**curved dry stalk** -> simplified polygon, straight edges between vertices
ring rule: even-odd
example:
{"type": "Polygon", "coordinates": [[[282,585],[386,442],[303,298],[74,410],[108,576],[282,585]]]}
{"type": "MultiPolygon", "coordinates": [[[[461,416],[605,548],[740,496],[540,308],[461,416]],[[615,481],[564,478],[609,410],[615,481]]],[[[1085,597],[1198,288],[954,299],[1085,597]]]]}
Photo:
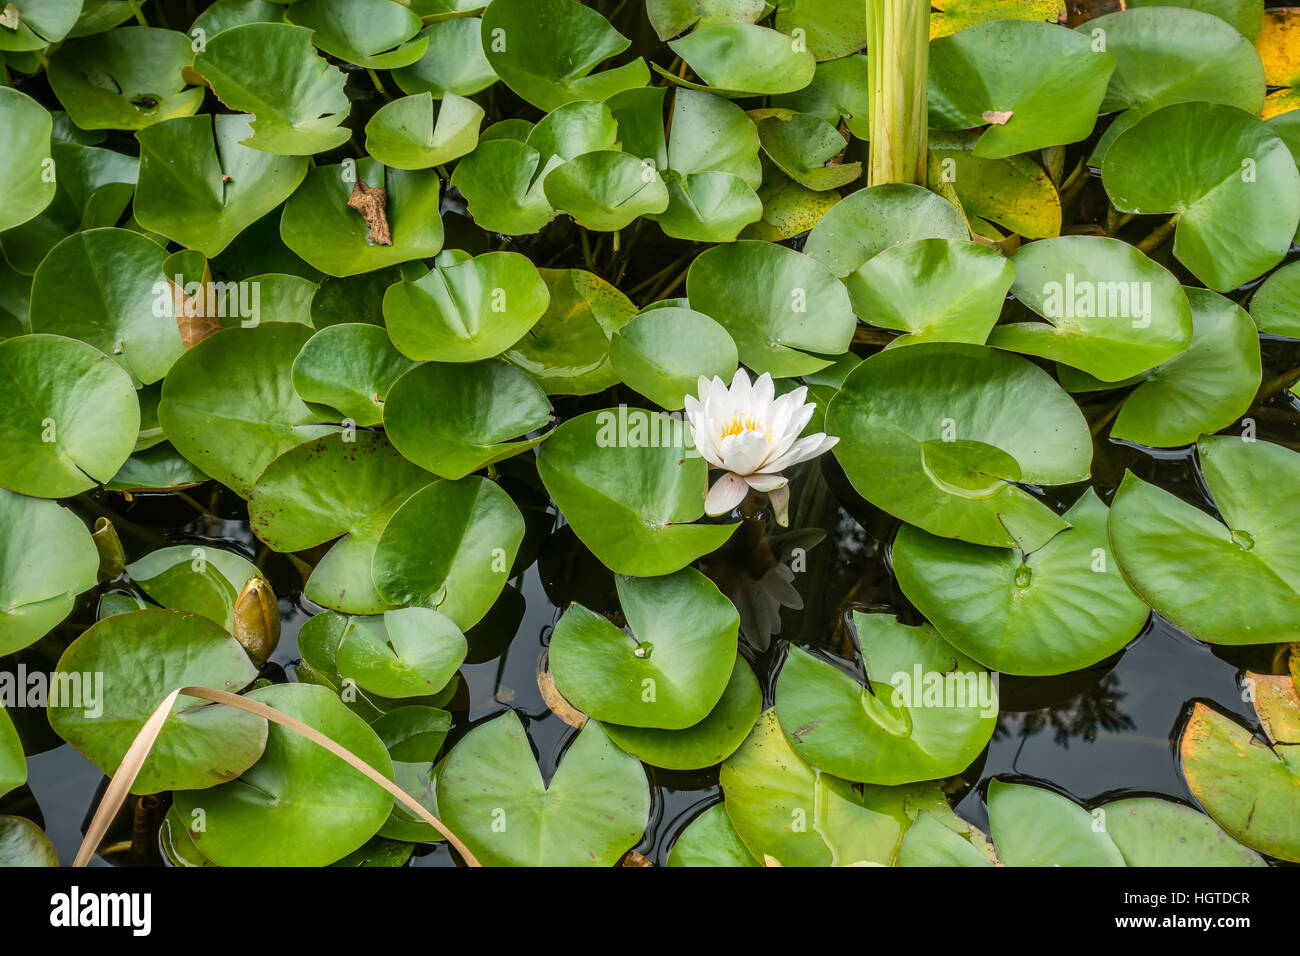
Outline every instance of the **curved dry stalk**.
{"type": "Polygon", "coordinates": [[[136,779],[145,759],[151,751],[178,696],[183,695],[226,705],[263,718],[295,732],[333,754],[380,786],[445,837],[471,868],[482,865],[460,839],[422,805],[394,783],[350,751],[300,720],[259,702],[220,689],[186,686],[171,692],[149,718],[131,743],[96,810],[74,861],[73,867],[86,867],[136,779]]]}

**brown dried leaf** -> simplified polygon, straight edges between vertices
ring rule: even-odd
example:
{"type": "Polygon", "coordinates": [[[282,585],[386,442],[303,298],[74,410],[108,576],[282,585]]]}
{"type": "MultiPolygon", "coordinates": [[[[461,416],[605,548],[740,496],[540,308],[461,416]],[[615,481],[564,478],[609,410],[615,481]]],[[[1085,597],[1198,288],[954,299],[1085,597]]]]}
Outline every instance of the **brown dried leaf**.
{"type": "Polygon", "coordinates": [[[184,276],[172,273],[171,269],[167,267],[165,278],[171,288],[174,312],[184,348],[187,351],[222,329],[218,306],[216,302],[209,303],[207,291],[212,288],[211,267],[205,262],[201,280],[202,293],[196,297],[187,296],[184,289],[184,276]],[[183,280],[179,285],[176,281],[177,277],[183,280]],[[209,304],[213,307],[209,315],[209,304]]]}
{"type": "Polygon", "coordinates": [[[1013,115],[1013,111],[1003,111],[987,110],[982,112],[981,116],[984,121],[992,125],[1001,126],[1005,125],[1013,115]]]}
{"type": "Polygon", "coordinates": [[[362,180],[358,180],[354,185],[353,191],[348,200],[348,206],[358,211],[362,216],[368,227],[367,239],[372,245],[393,245],[386,213],[386,189],[382,187],[370,187],[362,180]]]}
{"type": "Polygon", "coordinates": [[[537,675],[537,684],[542,697],[549,709],[565,723],[574,728],[581,729],[589,719],[587,715],[576,708],[560,693],[549,670],[546,655],[540,660],[537,675]]]}

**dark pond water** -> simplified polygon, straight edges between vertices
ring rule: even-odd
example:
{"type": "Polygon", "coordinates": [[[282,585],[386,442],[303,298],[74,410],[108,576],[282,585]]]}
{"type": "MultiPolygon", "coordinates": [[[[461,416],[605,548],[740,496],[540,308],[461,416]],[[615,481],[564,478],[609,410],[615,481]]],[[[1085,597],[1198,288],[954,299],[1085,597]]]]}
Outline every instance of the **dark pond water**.
{"type": "MultiPolygon", "coordinates": [[[[1125,793],[1148,793],[1192,800],[1177,767],[1175,740],[1191,701],[1204,698],[1254,726],[1253,713],[1241,695],[1241,669],[1267,667],[1272,647],[1210,648],[1154,615],[1140,635],[1115,657],[1084,671],[1052,678],[1001,678],[1002,711],[993,740],[952,794],[957,812],[978,826],[987,826],[982,789],[992,775],[1033,777],[1085,802],[1125,793]]],[[[796,567],[791,582],[802,609],[759,600],[752,550],[709,557],[705,570],[744,607],[744,650],[759,676],[769,705],[776,671],[789,644],[823,649],[853,670],[861,667],[844,622],[851,608],[890,609],[913,621],[916,613],[897,590],[889,570],[888,544],[898,523],[854,494],[831,457],[800,470],[794,482],[792,531],[769,542],[774,553],[796,567]],[[806,563],[790,560],[793,547],[805,547],[806,563]]],[[[548,780],[575,731],[549,712],[536,685],[537,668],[563,606],[575,599],[597,610],[613,607],[613,578],[590,557],[545,499],[528,458],[503,466],[502,480],[528,518],[529,528],[512,583],[484,623],[472,631],[463,685],[450,705],[455,720],[449,746],[474,725],[511,707],[519,711],[548,780]]],[[[128,504],[119,496],[83,496],[73,504],[88,519],[105,512],[114,518],[131,560],[167,543],[204,542],[238,551],[261,565],[281,596],[284,637],[263,675],[275,680],[292,679],[297,627],[316,609],[300,599],[301,575],[286,557],[265,552],[248,529],[243,503],[225,490],[207,484],[179,496],[138,496],[128,504]]],[[[16,710],[14,715],[35,753],[29,760],[30,783],[0,803],[1,808],[40,816],[64,863],[72,859],[105,779],[95,767],[48,732],[38,712],[16,710]]],[[[1151,451],[1104,440],[1097,442],[1093,484],[1108,502],[1126,467],[1206,509],[1214,507],[1199,480],[1193,449],[1151,451]]],[[[649,771],[655,796],[650,825],[639,850],[655,863],[663,863],[678,832],[700,811],[721,799],[716,769],[696,772],[649,771]]],[[[1298,447],[1300,400],[1279,389],[1252,407],[1260,438],[1298,447]]],[[[97,594],[85,595],[68,622],[19,658],[50,668],[65,645],[92,622],[97,594]]],[[[1265,340],[1265,382],[1297,364],[1296,343],[1265,340]]],[[[445,846],[419,848],[413,865],[455,865],[445,846]]],[[[151,841],[146,854],[115,854],[114,863],[160,863],[151,841]]],[[[1083,407],[1091,422],[1101,421],[1114,399],[1102,397],[1083,407]]],[[[1061,508],[1083,491],[1082,484],[1059,490],[1061,508]]],[[[115,832],[129,836],[131,820],[124,818],[115,832]]]]}

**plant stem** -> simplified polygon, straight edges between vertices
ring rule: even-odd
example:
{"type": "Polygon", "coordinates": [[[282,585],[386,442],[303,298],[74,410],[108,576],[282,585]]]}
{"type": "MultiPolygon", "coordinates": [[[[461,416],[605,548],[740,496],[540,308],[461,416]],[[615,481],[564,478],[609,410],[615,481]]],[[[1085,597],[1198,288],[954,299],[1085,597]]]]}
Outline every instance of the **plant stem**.
{"type": "Polygon", "coordinates": [[[128,0],[128,4],[139,26],[150,26],[141,8],[144,0],[128,0]]]}
{"type": "Polygon", "coordinates": [[[897,183],[925,184],[928,116],[927,87],[930,7],[915,0],[866,0],[871,77],[870,100],[870,155],[868,167],[868,184],[897,183]]]}
{"type": "Polygon", "coordinates": [[[385,89],[380,78],[374,69],[367,68],[366,72],[368,73],[377,91],[383,96],[385,100],[391,101],[392,97],[385,89]]]}
{"type": "Polygon", "coordinates": [[[1145,254],[1149,255],[1163,243],[1175,228],[1182,213],[1176,213],[1163,223],[1158,226],[1144,239],[1137,244],[1137,248],[1145,254]]]}

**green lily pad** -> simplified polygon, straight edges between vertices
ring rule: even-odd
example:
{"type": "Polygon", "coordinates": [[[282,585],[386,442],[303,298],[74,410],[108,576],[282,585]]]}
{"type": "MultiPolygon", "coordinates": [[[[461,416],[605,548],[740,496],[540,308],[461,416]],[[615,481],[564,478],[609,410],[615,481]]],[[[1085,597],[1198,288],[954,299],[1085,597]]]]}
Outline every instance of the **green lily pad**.
{"type": "Polygon", "coordinates": [[[761,715],[757,724],[741,747],[723,763],[720,775],[727,814],[748,851],[758,860],[769,858],[781,866],[840,866],[866,862],[888,865],[894,859],[899,844],[910,822],[905,808],[931,791],[941,799],[933,785],[918,787],[858,786],[815,769],[794,751],[778,725],[776,711],[770,708],[761,715]]]}
{"type": "Polygon", "coordinates": [[[674,842],[666,864],[670,867],[758,867],[762,865],[754,858],[736,832],[723,804],[715,804],[696,817],[678,836],[674,842]]]}
{"type": "Polygon", "coordinates": [[[205,39],[230,28],[248,23],[259,22],[279,23],[284,19],[284,5],[270,0],[216,0],[199,14],[191,25],[190,31],[202,30],[205,39]]]}
{"type": "Polygon", "coordinates": [[[133,453],[105,486],[110,491],[136,492],[185,489],[206,481],[209,477],[177,452],[170,443],[164,442],[147,449],[133,453]]]}
{"type": "Polygon", "coordinates": [[[1202,474],[1223,522],[1127,472],[1111,506],[1110,535],[1116,557],[1132,588],[1160,614],[1197,639],[1218,644],[1257,644],[1300,640],[1300,553],[1290,532],[1286,506],[1276,493],[1300,479],[1300,454],[1274,444],[1225,436],[1202,438],[1198,443],[1202,474]]]}
{"type": "Polygon", "coordinates": [[[989,336],[989,345],[1056,360],[1108,382],[1119,381],[1162,364],[1185,350],[1192,341],[1193,325],[1191,308],[1177,278],[1132,246],[1117,239],[1089,236],[1068,236],[1025,244],[1010,257],[1017,270],[1012,295],[1048,321],[1001,324],[989,336]]]}
{"type": "Polygon", "coordinates": [[[41,50],[64,39],[76,24],[83,6],[82,0],[29,0],[16,10],[18,17],[16,25],[0,28],[0,51],[20,52],[41,50]]]}
{"type": "Polygon", "coordinates": [[[664,577],[638,579],[620,575],[615,579],[619,597],[632,636],[578,603],[571,604],[555,627],[549,647],[550,669],[561,695],[594,719],[626,726],[674,730],[691,727],[705,718],[721,698],[733,669],[739,617],[732,603],[700,572],[688,568],[664,577]]]}
{"type": "Polygon", "coordinates": [[[1257,115],[1263,105],[1266,87],[1263,67],[1251,41],[1218,17],[1196,9],[1180,9],[1194,4],[1180,3],[1175,6],[1159,6],[1146,9],[1130,9],[1092,19],[1078,27],[1078,32],[1092,39],[1100,31],[1107,51],[1114,56],[1117,64],[1101,107],[1104,112],[1124,111],[1110,125],[1094,147],[1090,162],[1100,167],[1114,139],[1144,116],[1171,103],[1200,101],[1230,105],[1257,115]]]}
{"type": "Polygon", "coordinates": [[[87,342],[116,360],[137,383],[148,384],[160,380],[184,350],[173,310],[171,291],[161,284],[166,250],[152,240],[128,229],[102,228],[78,233],[56,244],[38,268],[32,286],[31,323],[33,331],[61,335],[87,342]]]}
{"type": "Polygon", "coordinates": [[[1111,554],[1107,534],[1108,509],[1090,488],[1064,516],[1071,526],[1027,557],[1012,549],[995,549],[935,536],[908,525],[901,527],[893,546],[893,566],[904,594],[951,644],[985,665],[1003,673],[1035,675],[1062,674],[1082,669],[1117,652],[1140,631],[1148,616],[1148,606],[1130,590],[1111,554]]]}
{"type": "Polygon", "coordinates": [[[646,86],[650,75],[641,58],[608,70],[593,72],[600,63],[625,51],[630,44],[598,11],[573,0],[493,0],[483,13],[482,47],[494,71],[511,90],[533,105],[547,112],[575,100],[603,100],[623,90],[646,86]]]}
{"type": "Polygon", "coordinates": [[[404,277],[399,266],[390,266],[372,272],[346,277],[326,277],[321,281],[312,297],[310,312],[312,325],[318,329],[340,324],[361,323],[383,326],[382,299],[387,288],[404,277]]]}
{"type": "Polygon", "coordinates": [[[391,71],[392,80],[407,94],[431,93],[438,99],[449,93],[466,97],[490,87],[498,78],[486,56],[482,42],[482,20],[477,17],[458,17],[452,19],[431,23],[420,36],[429,44],[420,59],[408,66],[391,71]]]}
{"type": "Polygon", "coordinates": [[[543,166],[540,152],[521,141],[504,138],[481,140],[474,151],[459,161],[450,182],[463,193],[476,224],[484,230],[512,235],[536,233],[557,215],[544,194],[543,181],[550,170],[543,166]]]}
{"type": "Polygon", "coordinates": [[[468,364],[427,363],[411,370],[393,385],[384,412],[384,427],[396,447],[406,458],[444,478],[457,479],[535,446],[545,438],[544,434],[530,439],[518,437],[545,427],[552,420],[551,407],[544,391],[527,374],[500,360],[468,364]]]}
{"type": "Polygon", "coordinates": [[[803,375],[825,368],[831,361],[816,354],[835,356],[848,350],[856,324],[847,292],[830,270],[812,258],[773,243],[745,240],[708,249],[695,259],[688,274],[686,289],[692,307],[718,321],[736,342],[741,362],[758,372],[769,372],[776,377],[803,375]]]}
{"type": "Polygon", "coordinates": [[[404,281],[389,288],[384,297],[384,312],[389,334],[399,351],[411,359],[447,362],[475,362],[492,357],[520,341],[545,313],[550,298],[545,282],[527,257],[513,252],[490,252],[474,258],[439,266],[415,281],[404,281]]]}
{"type": "Polygon", "coordinates": [[[939,816],[929,811],[922,811],[904,836],[898,855],[897,865],[905,867],[927,866],[966,867],[990,867],[996,864],[979,846],[974,843],[970,832],[963,834],[945,824],[939,816]]]}
{"type": "Polygon", "coordinates": [[[381,617],[353,617],[349,621],[337,653],[337,667],[342,678],[352,680],[362,688],[389,698],[410,698],[436,693],[448,683],[464,661],[467,645],[464,635],[451,619],[436,611],[425,608],[412,607],[387,612],[381,617]]]}
{"type": "Polygon", "coordinates": [[[1206,12],[1222,19],[1232,25],[1249,40],[1254,41],[1260,32],[1263,15],[1263,9],[1253,0],[1129,0],[1128,6],[1132,8],[1155,7],[1182,7],[1206,12]]]}
{"type": "Polygon", "coordinates": [[[32,98],[9,86],[0,87],[0,155],[0,165],[5,169],[4,184],[0,191],[0,232],[19,225],[35,217],[50,204],[56,193],[56,182],[50,162],[50,137],[53,121],[48,112],[32,98]]]}
{"type": "Polygon", "coordinates": [[[180,118],[156,124],[137,133],[142,156],[134,212],[142,226],[212,258],[224,251],[241,232],[282,203],[301,184],[309,166],[306,158],[279,156],[241,145],[251,130],[248,116],[229,114],[180,118]]]}
{"type": "Polygon", "coordinates": [[[569,212],[582,227],[598,231],[616,231],[629,225],[640,216],[665,212],[669,203],[668,191],[660,174],[650,162],[617,150],[603,150],[584,154],[560,165],[545,176],[543,187],[548,202],[554,207],[569,212]]]}
{"type": "Polygon", "coordinates": [[[653,216],[667,235],[674,238],[700,242],[733,242],[747,226],[760,220],[763,214],[763,204],[757,193],[740,177],[724,172],[709,172],[680,175],[670,171],[665,178],[669,199],[668,209],[653,216]]]}
{"type": "Polygon", "coordinates": [[[228,631],[232,630],[235,604],[242,590],[251,578],[263,576],[254,564],[238,554],[208,546],[178,545],[153,551],[126,567],[126,572],[135,584],[163,608],[183,610],[202,615],[228,631]]]}
{"type": "Polygon", "coordinates": [[[37,825],[24,817],[5,815],[0,815],[0,867],[57,867],[59,863],[58,854],[50,840],[37,825]]]}
{"type": "MultiPolygon", "coordinates": [[[[394,766],[394,782],[437,817],[438,813],[436,798],[436,760],[451,726],[451,716],[447,711],[428,706],[414,705],[396,708],[372,721],[371,727],[378,734],[388,750],[394,766]]],[[[442,834],[413,814],[404,804],[395,801],[392,813],[379,834],[385,838],[413,842],[435,842],[445,839],[442,834]]]]}
{"type": "MultiPolygon", "coordinates": [[[[1203,434],[1211,434],[1232,424],[1250,407],[1260,386],[1261,370],[1257,329],[1249,314],[1234,302],[1205,289],[1185,288],[1195,324],[1192,343],[1186,351],[1140,376],[1143,381],[1124,403],[1111,430],[1111,437],[1158,448],[1190,444],[1203,434]]],[[[1068,388],[1070,384],[1063,374],[1062,381],[1068,388]]]]}
{"type": "Polygon", "coordinates": [[[891,342],[890,346],[921,341],[939,341],[983,344],[998,318],[1017,271],[1013,264],[995,251],[977,243],[950,239],[932,238],[899,243],[873,257],[848,276],[847,285],[855,313],[866,323],[908,334],[891,342]]]}
{"type": "Polygon", "coordinates": [[[1257,853],[1238,843],[1210,818],[1191,808],[1172,801],[1153,798],[1129,798],[1107,803],[1101,808],[1106,832],[1119,849],[1129,867],[1210,867],[1233,866],[1262,867],[1268,865],[1257,853]]]}
{"type": "Polygon", "coordinates": [[[1066,797],[1039,787],[1008,783],[995,779],[989,785],[987,802],[991,833],[1000,860],[1010,866],[1079,866],[1088,867],[1125,866],[1124,857],[1104,830],[1094,826],[1093,816],[1066,797]]]}
{"type": "Polygon", "coordinates": [[[757,125],[764,153],[785,174],[806,188],[819,192],[845,186],[861,178],[862,171],[860,162],[841,162],[848,141],[830,122],[812,114],[773,110],[772,114],[760,119],[757,125]]]}
{"type": "Polygon", "coordinates": [[[0,798],[27,781],[27,768],[22,742],[10,718],[4,708],[0,706],[0,798]]]}
{"type": "Polygon", "coordinates": [[[0,656],[8,655],[37,641],[69,614],[78,595],[96,585],[99,560],[95,545],[83,521],[56,503],[0,489],[0,509],[6,533],[0,541],[0,656]]]}
{"type": "Polygon", "coordinates": [[[621,748],[651,766],[672,770],[694,770],[717,765],[734,753],[754,726],[762,709],[762,694],[752,670],[743,657],[737,654],[726,686],[719,700],[704,718],[688,728],[673,730],[622,726],[608,723],[603,725],[610,738],[621,748]]]}
{"type": "Polygon", "coordinates": [[[988,469],[1011,457],[1019,470],[1017,481],[1040,485],[1064,484],[1087,478],[1092,454],[1091,435],[1077,406],[1044,371],[1015,356],[978,346],[921,342],[907,348],[886,350],[862,362],[849,374],[826,411],[826,430],[841,439],[833,451],[857,491],[885,511],[935,534],[987,545],[1035,550],[1068,524],[1034,497],[988,469]],[[934,471],[938,444],[959,445],[948,470],[934,471]]]}
{"type": "Polygon", "coordinates": [[[443,231],[440,215],[440,182],[435,171],[390,169],[369,158],[354,163],[313,168],[285,205],[281,223],[281,234],[286,246],[322,272],[335,277],[349,276],[435,255],[442,249],[443,231]],[[359,183],[386,190],[386,218],[391,231],[391,244],[371,243],[366,222],[358,211],[348,206],[348,200],[359,183]]]}
{"type": "Polygon", "coordinates": [[[854,613],[853,620],[869,683],[865,687],[853,676],[801,649],[792,648],[783,665],[776,686],[776,711],[781,727],[795,752],[815,767],[848,780],[893,785],[952,776],[967,768],[987,745],[997,721],[998,698],[990,674],[947,642],[930,626],[908,627],[886,614],[854,613]]]}
{"type": "Polygon", "coordinates": [[[723,545],[738,524],[691,524],[703,515],[708,470],[703,458],[687,454],[685,429],[680,422],[651,412],[613,409],[581,415],[560,425],[538,452],[538,470],[543,482],[576,535],[614,573],[646,577],[669,574],[723,545]],[[652,422],[659,431],[659,440],[652,445],[649,430],[652,422]]]}
{"type": "Polygon", "coordinates": [[[37,497],[49,498],[73,496],[111,479],[133,450],[141,417],[132,380],[113,360],[86,343],[62,336],[42,334],[20,336],[0,342],[0,404],[10,410],[0,422],[0,442],[7,451],[0,465],[0,486],[37,497]]]}
{"type": "MultiPolygon", "coordinates": [[[[205,617],[185,611],[152,609],[111,616],[92,626],[67,649],[59,661],[56,676],[61,688],[59,700],[50,695],[49,718],[54,730],[107,774],[114,774],[139,730],[166,696],[178,688],[191,685],[213,687],[235,692],[254,680],[257,670],[239,643],[219,625],[205,617]]],[[[148,794],[166,790],[201,790],[235,778],[259,760],[267,743],[267,721],[225,706],[180,696],[133,783],[131,793],[148,794]]]]}
{"type": "MultiPolygon", "coordinates": [[[[768,95],[786,93],[802,89],[810,83],[816,70],[816,59],[806,46],[773,29],[746,23],[721,23],[703,27],[668,43],[669,48],[691,67],[707,86],[689,84],[691,88],[712,90],[724,95],[768,95]]],[[[656,64],[654,69],[675,82],[683,82],[656,64]]]]}
{"type": "MultiPolygon", "coordinates": [[[[205,791],[176,792],[174,804],[199,852],[221,866],[321,866],[336,861],[364,844],[386,822],[394,802],[390,794],[324,749],[287,728],[270,725],[264,756],[238,779],[205,791]],[[205,829],[195,832],[196,810],[205,829]]],[[[247,696],[298,719],[345,748],[386,776],[392,777],[392,763],[378,736],[328,689],[304,684],[286,684],[252,690],[247,696]]]]}
{"type": "Polygon", "coordinates": [[[1124,212],[1144,214],[1173,213],[1178,216],[1173,255],[1212,290],[1227,291],[1262,274],[1284,258],[1300,221],[1300,175],[1284,141],[1255,116],[1234,107],[1203,103],[1179,103],[1156,110],[1120,135],[1107,153],[1102,180],[1114,206],[1124,212]]]}
{"type": "Polygon", "coordinates": [[[589,721],[568,749],[548,786],[544,783],[522,724],[514,711],[508,711],[469,732],[453,749],[438,776],[438,804],[450,829],[458,834],[484,865],[513,866],[612,866],[645,833],[651,805],[649,787],[641,763],[614,746],[598,722],[589,721]]]}
{"type": "Polygon", "coordinates": [[[1273,740],[1270,746],[1235,721],[1198,700],[1183,730],[1179,745],[1182,772],[1192,793],[1213,819],[1238,841],[1269,855],[1294,862],[1300,862],[1300,830],[1295,812],[1296,795],[1300,790],[1300,743],[1273,740]]]}
{"type": "Polygon", "coordinates": [[[48,74],[52,89],[72,121],[81,129],[140,129],[166,119],[193,115],[201,108],[205,92],[202,87],[190,87],[182,71],[192,64],[194,56],[190,38],[181,32],[141,26],[126,27],[66,42],[50,58],[48,74]]]}
{"type": "Polygon", "coordinates": [[[540,153],[543,166],[549,165],[553,156],[568,161],[590,152],[618,150],[618,125],[610,109],[606,104],[590,101],[577,101],[557,108],[539,121],[528,133],[525,142],[540,153]]]}
{"type": "Polygon", "coordinates": [[[503,358],[525,371],[550,394],[592,395],[615,384],[620,380],[610,362],[611,337],[637,314],[637,308],[620,290],[595,274],[584,270],[561,270],[541,269],[540,274],[549,291],[549,304],[545,313],[528,332],[503,354],[503,358]]]}
{"type": "Polygon", "coordinates": [[[869,118],[868,91],[870,80],[867,55],[855,54],[819,63],[812,82],[801,90],[771,98],[771,106],[819,116],[836,128],[842,123],[854,137],[864,140],[869,139],[869,118]]]}
{"type": "Polygon", "coordinates": [[[370,570],[381,535],[391,517],[407,499],[434,480],[434,476],[403,458],[381,432],[361,431],[351,435],[347,432],[328,435],[291,448],[267,465],[249,495],[249,523],[259,538],[274,550],[284,552],[304,550],[342,537],[313,570],[306,593],[319,604],[352,613],[375,613],[398,601],[386,603],[373,585],[370,570]]]}
{"type": "Polygon", "coordinates": [[[229,108],[256,115],[250,125],[253,135],[243,142],[248,147],[282,155],[304,156],[333,149],[347,141],[350,132],[340,125],[351,107],[344,93],[345,76],[316,53],[310,29],[283,23],[254,23],[227,29],[210,38],[204,50],[196,55],[192,69],[209,81],[215,95],[229,108]]]}
{"type": "Polygon", "coordinates": [[[344,323],[325,327],[311,336],[294,360],[291,371],[294,389],[305,403],[328,409],[362,427],[380,425],[384,419],[386,398],[393,384],[407,371],[418,364],[397,352],[383,327],[366,323],[344,323]]]}
{"type": "Polygon", "coordinates": [[[1051,176],[1037,162],[1024,155],[994,159],[982,158],[974,153],[979,134],[962,132],[948,133],[932,132],[929,144],[931,152],[929,168],[930,181],[939,187],[950,186],[967,218],[977,227],[982,220],[1031,239],[1056,237],[1060,234],[1062,223],[1061,200],[1051,176]]]}
{"type": "Polygon", "coordinates": [[[412,496],[396,511],[379,539],[373,562],[373,579],[380,594],[393,605],[431,607],[450,617],[463,631],[469,629],[488,612],[507,581],[524,533],[524,520],[510,497],[493,482],[476,476],[453,481],[437,481],[412,496]],[[438,528],[438,535],[430,535],[429,528],[438,528]]]}
{"type": "Polygon", "coordinates": [[[478,104],[452,93],[445,94],[440,108],[435,112],[432,94],[426,92],[392,101],[377,111],[366,126],[366,149],[380,162],[390,167],[405,169],[423,169],[443,164],[472,152],[477,144],[479,128],[485,112],[478,104]]]}
{"type": "Polygon", "coordinates": [[[1001,158],[1045,147],[1075,143],[1090,136],[1116,60],[1105,51],[1097,51],[1089,37],[1050,24],[1012,19],[983,23],[931,42],[928,98],[931,126],[953,131],[988,125],[973,153],[982,158],[1001,158]],[[989,114],[1011,114],[993,118],[989,114]]]}
{"type": "Polygon", "coordinates": [[[866,4],[857,0],[784,0],[776,6],[775,29],[802,41],[814,54],[818,61],[830,60],[860,51],[867,45],[866,4]]]}
{"type": "Polygon", "coordinates": [[[836,204],[816,223],[808,237],[804,252],[832,271],[839,278],[846,278],[869,260],[896,244],[925,238],[968,239],[969,233],[960,211],[951,203],[926,188],[909,184],[884,184],[857,191],[836,204]]]}
{"type": "Polygon", "coordinates": [[[646,12],[649,20],[661,40],[669,40],[695,27],[721,22],[753,23],[766,14],[768,7],[764,0],[646,0],[646,12]]]}
{"type": "Polygon", "coordinates": [[[760,140],[757,125],[740,107],[714,94],[686,89],[675,91],[671,119],[672,135],[668,142],[666,156],[668,168],[683,175],[711,172],[727,173],[739,178],[755,189],[762,183],[762,166],[759,158],[760,140]]]}
{"type": "Polygon", "coordinates": [[[667,307],[644,312],[615,333],[610,342],[610,361],[621,380],[665,409],[678,410],[683,407],[685,396],[696,393],[700,376],[711,379],[717,377],[730,382],[738,363],[737,347],[725,329],[707,316],[687,308],[667,307]]]}
{"type": "Polygon", "coordinates": [[[323,52],[367,69],[393,69],[408,66],[421,58],[427,50],[428,40],[416,37],[422,27],[421,19],[406,5],[388,0],[301,0],[285,10],[287,22],[313,29],[312,43],[323,52]]]}
{"type": "Polygon", "coordinates": [[[1261,332],[1300,339],[1300,263],[1290,263],[1273,272],[1256,290],[1250,301],[1250,313],[1261,332]]]}
{"type": "Polygon", "coordinates": [[[292,363],[313,332],[297,323],[270,323],[258,327],[226,329],[209,337],[177,359],[165,382],[158,414],[166,435],[183,456],[245,498],[260,474],[274,458],[302,442],[338,429],[316,424],[317,418],[293,390],[291,374],[292,363]]]}

